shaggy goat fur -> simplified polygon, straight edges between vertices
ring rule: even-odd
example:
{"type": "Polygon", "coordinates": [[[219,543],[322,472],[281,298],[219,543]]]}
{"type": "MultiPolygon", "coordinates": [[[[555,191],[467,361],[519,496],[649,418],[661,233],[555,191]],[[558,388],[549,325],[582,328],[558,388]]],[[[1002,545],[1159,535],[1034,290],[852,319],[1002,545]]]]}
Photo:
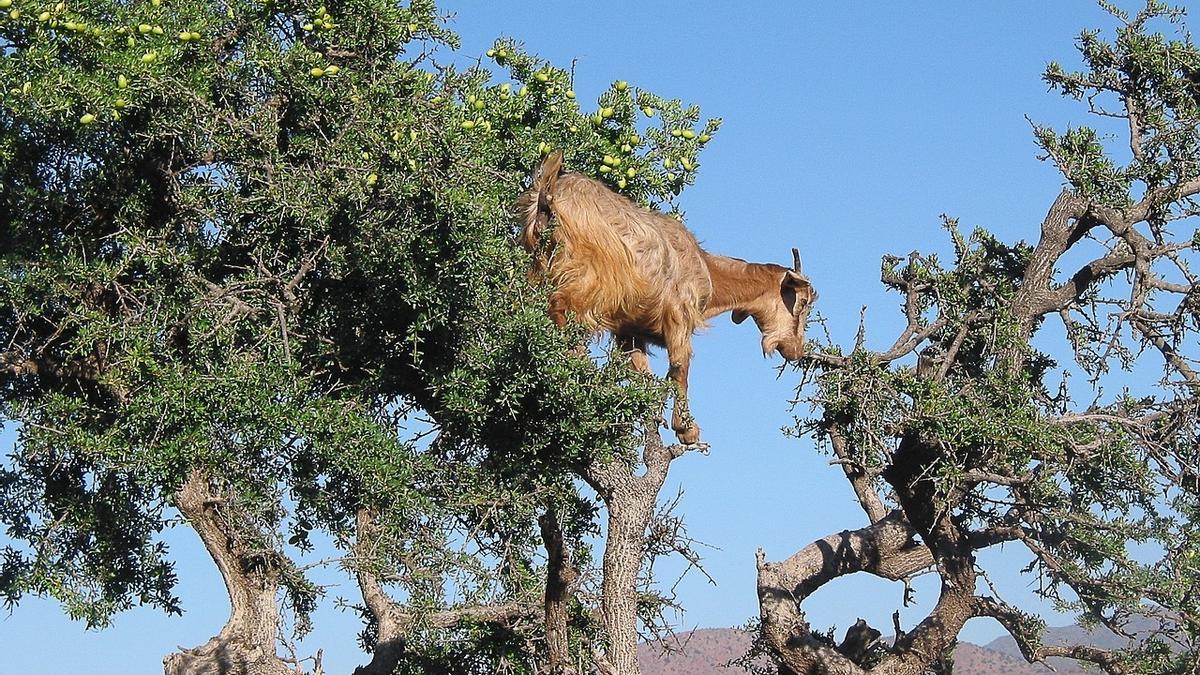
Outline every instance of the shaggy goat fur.
{"type": "Polygon", "coordinates": [[[803,353],[803,325],[816,294],[799,271],[707,254],[679,220],[637,206],[598,181],[575,173],[560,174],[563,158],[556,150],[534,172],[531,187],[517,199],[515,208],[522,226],[521,243],[534,254],[537,274],[547,279],[555,288],[550,298],[550,317],[561,326],[569,312],[594,329],[610,331],[638,369],[648,373],[647,343],[667,347],[671,377],[679,387],[671,425],[683,443],[697,443],[699,431],[686,412],[687,375],[692,353],[691,336],[708,318],[732,309],[736,323],[752,315],[762,332],[764,353],[776,351],[793,360],[803,353]]]}

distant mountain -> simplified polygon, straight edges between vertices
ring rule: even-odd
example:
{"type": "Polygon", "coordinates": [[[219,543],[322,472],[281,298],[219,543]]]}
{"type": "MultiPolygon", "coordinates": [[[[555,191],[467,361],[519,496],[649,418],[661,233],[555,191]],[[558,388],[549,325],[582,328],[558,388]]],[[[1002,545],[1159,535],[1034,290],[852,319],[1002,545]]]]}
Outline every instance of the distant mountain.
{"type": "Polygon", "coordinates": [[[665,653],[660,645],[646,644],[639,645],[639,659],[644,675],[702,675],[708,673],[734,675],[744,672],[741,668],[722,668],[723,664],[746,653],[751,643],[751,634],[745,631],[731,628],[699,629],[685,633],[677,634],[670,644],[671,652],[665,653]]]}
{"type": "MultiPolygon", "coordinates": [[[[724,664],[745,654],[751,642],[751,635],[743,630],[729,628],[725,629],[701,629],[678,634],[671,644],[673,652],[664,654],[660,646],[645,643],[639,647],[639,657],[644,675],[738,675],[743,672],[740,668],[724,668],[724,664]]],[[[1011,638],[1000,638],[984,646],[960,642],[955,655],[955,675],[1051,675],[1052,671],[1041,665],[1026,663],[1011,638]]],[[[1114,634],[1090,634],[1075,626],[1047,630],[1047,643],[1085,642],[1105,647],[1123,646],[1126,642],[1114,634]]],[[[1079,675],[1085,672],[1070,661],[1062,661],[1053,665],[1060,675],[1079,675]]]]}

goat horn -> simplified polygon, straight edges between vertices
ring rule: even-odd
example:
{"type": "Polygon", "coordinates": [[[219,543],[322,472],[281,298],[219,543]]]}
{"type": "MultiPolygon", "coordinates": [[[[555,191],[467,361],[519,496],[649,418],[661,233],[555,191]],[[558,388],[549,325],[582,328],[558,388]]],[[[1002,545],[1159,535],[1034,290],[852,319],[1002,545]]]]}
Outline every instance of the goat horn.
{"type": "Polygon", "coordinates": [[[792,248],[793,259],[794,263],[794,271],[798,273],[802,273],[802,267],[800,254],[798,248],[792,248]]]}

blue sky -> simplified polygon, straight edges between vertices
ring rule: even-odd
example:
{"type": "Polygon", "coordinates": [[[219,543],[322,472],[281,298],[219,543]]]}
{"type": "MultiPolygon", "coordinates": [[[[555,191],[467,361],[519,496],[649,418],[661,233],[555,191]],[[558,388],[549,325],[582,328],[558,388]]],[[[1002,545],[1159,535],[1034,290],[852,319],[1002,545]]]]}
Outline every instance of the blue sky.
{"type": "MultiPolygon", "coordinates": [[[[889,345],[898,327],[897,298],[884,294],[878,280],[881,255],[950,250],[937,219],[941,212],[960,218],[964,227],[986,226],[1007,239],[1033,238],[1062,181],[1056,170],[1037,160],[1028,118],[1057,127],[1090,122],[1082,105],[1047,92],[1039,74],[1051,59],[1074,65],[1073,37],[1084,28],[1110,29],[1115,22],[1087,0],[976,3],[754,2],[444,2],[467,53],[481,55],[498,35],[511,36],[560,66],[577,59],[575,91],[586,103],[616,79],[699,104],[706,115],[724,117],[724,126],[703,154],[700,178],[681,198],[688,223],[709,250],[757,261],[789,262],[791,246],[799,247],[820,299],[817,309],[838,342],[852,342],[861,306],[867,305],[868,344],[889,345]]],[[[757,332],[749,322],[737,327],[722,317],[696,339],[691,381],[692,408],[713,451],[707,457],[691,454],[675,462],[664,497],[683,489],[681,507],[694,537],[716,548],[703,550],[715,588],[698,575],[688,576],[677,588],[688,612],[678,620],[680,628],[738,625],[756,614],[754,551],[761,546],[772,561],[785,558],[815,538],[866,523],[845,480],[807,440],[785,439],[779,429],[789,424],[795,373],[776,374],[777,361],[762,359],[757,332]]],[[[161,671],[161,657],[179,645],[196,646],[220,629],[226,610],[224,591],[202,550],[185,528],[168,536],[180,558],[180,591],[187,614],[168,618],[148,610],[129,611],[104,633],[89,633],[64,619],[53,604],[31,599],[0,621],[2,673],[121,673],[161,671]]],[[[824,588],[806,606],[815,625],[844,628],[860,616],[883,628],[900,602],[902,586],[853,577],[824,588]]],[[[326,672],[347,672],[364,660],[354,641],[360,626],[354,618],[329,607],[317,616],[318,630],[299,652],[324,649],[326,672]]],[[[984,556],[1001,568],[993,577],[1017,603],[1034,609],[1028,584],[1014,573],[1025,560],[1008,552],[984,556]]],[[[917,582],[919,605],[903,613],[905,629],[920,619],[936,595],[931,576],[917,582]]],[[[977,620],[969,624],[963,638],[984,643],[1001,633],[996,625],[977,620]]],[[[354,588],[330,573],[331,596],[356,597],[354,588]]],[[[11,437],[0,436],[0,451],[11,445],[11,437]]]]}

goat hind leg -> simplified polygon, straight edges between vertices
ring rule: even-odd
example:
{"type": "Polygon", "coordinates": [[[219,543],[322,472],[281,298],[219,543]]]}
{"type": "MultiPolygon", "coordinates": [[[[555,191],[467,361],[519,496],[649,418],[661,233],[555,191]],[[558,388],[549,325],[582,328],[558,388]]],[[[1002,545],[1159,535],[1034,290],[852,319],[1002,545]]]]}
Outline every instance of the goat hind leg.
{"type": "Polygon", "coordinates": [[[642,373],[651,374],[651,369],[649,363],[647,349],[647,344],[644,340],[627,335],[615,335],[615,339],[619,350],[628,356],[632,368],[637,371],[642,373]]]}

